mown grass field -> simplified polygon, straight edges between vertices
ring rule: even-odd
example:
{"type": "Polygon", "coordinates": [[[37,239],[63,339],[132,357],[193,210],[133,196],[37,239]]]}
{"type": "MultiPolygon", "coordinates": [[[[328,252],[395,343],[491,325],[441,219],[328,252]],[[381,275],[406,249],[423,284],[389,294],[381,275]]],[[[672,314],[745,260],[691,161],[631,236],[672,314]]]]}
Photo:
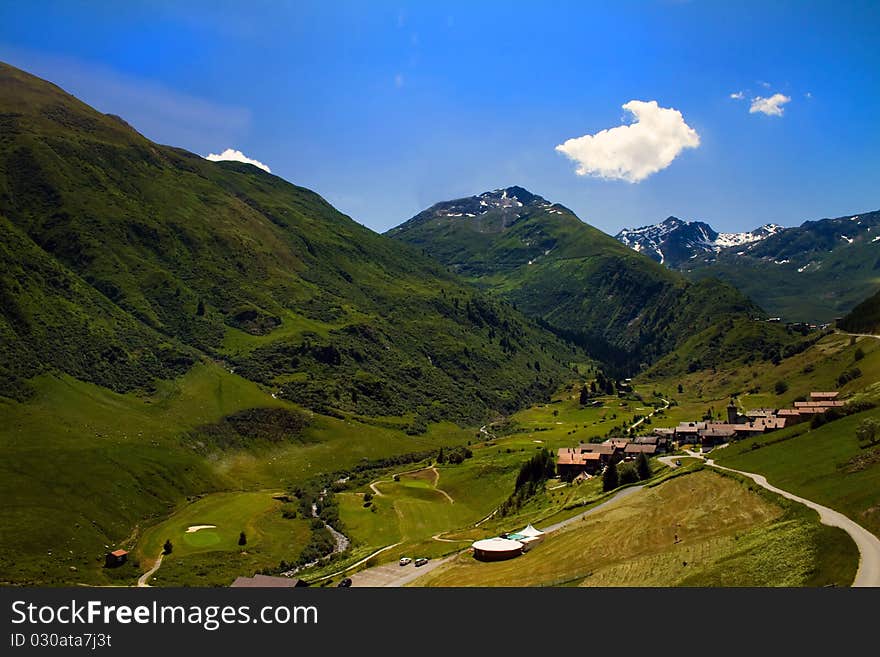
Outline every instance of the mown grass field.
{"type": "Polygon", "coordinates": [[[764,474],[769,482],[781,488],[839,511],[875,534],[880,535],[880,448],[861,448],[854,433],[859,423],[868,417],[880,420],[880,409],[874,409],[832,422],[813,430],[807,425],[800,425],[753,440],[743,441],[713,453],[713,457],[719,464],[740,470],[764,474]],[[858,459],[865,460],[859,465],[858,459]]]}
{"type": "Polygon", "coordinates": [[[854,576],[858,558],[854,544],[844,532],[819,525],[817,516],[803,507],[772,498],[735,479],[704,470],[675,478],[657,487],[645,489],[545,538],[544,542],[517,559],[492,563],[479,562],[466,552],[450,563],[413,582],[411,586],[772,586],[815,586],[833,583],[847,586],[854,576]]]}

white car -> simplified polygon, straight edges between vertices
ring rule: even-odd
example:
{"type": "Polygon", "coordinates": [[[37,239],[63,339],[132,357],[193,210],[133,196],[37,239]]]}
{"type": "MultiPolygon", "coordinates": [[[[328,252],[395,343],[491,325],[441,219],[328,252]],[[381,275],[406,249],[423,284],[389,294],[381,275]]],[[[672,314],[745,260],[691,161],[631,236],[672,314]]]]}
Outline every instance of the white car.
{"type": "Polygon", "coordinates": [[[399,565],[401,566],[405,566],[412,562],[412,559],[408,557],[401,557],[399,561],[399,565]]]}

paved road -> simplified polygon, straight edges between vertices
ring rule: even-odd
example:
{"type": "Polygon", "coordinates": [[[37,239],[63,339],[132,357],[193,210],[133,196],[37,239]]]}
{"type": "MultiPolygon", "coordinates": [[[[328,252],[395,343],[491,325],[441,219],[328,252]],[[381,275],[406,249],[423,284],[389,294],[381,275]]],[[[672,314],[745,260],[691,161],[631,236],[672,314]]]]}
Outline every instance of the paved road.
{"type": "Polygon", "coordinates": [[[852,333],[840,331],[843,333],[847,335],[851,335],[861,337],[867,337],[876,339],[880,340],[880,335],[868,334],[856,333],[852,333]]]}
{"type": "MultiPolygon", "coordinates": [[[[860,554],[859,566],[852,587],[880,587],[880,540],[873,534],[841,513],[781,489],[769,483],[764,475],[737,470],[716,464],[713,459],[705,459],[708,466],[736,473],[748,477],[761,486],[784,497],[798,502],[818,512],[822,524],[843,529],[849,534],[858,547],[860,554]]],[[[702,455],[688,450],[689,455],[696,458],[704,459],[702,455]]]]}
{"type": "Polygon", "coordinates": [[[546,533],[551,533],[568,525],[583,519],[603,509],[613,503],[619,500],[627,497],[635,493],[644,488],[644,485],[636,485],[624,489],[618,492],[608,500],[574,517],[554,524],[547,527],[542,530],[546,533]]]}
{"type": "Polygon", "coordinates": [[[412,563],[406,566],[400,566],[396,561],[360,571],[351,575],[352,587],[401,587],[451,560],[458,556],[459,552],[441,559],[433,559],[423,566],[417,567],[412,563]]]}

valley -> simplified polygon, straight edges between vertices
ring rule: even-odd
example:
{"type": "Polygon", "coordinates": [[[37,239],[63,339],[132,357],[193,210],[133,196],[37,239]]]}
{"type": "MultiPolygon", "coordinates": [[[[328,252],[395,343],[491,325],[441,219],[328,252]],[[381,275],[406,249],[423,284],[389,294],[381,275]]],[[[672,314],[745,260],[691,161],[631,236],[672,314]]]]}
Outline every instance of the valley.
{"type": "MultiPolygon", "coordinates": [[[[839,222],[797,230],[765,227],[747,234],[714,234],[704,270],[715,272],[733,248],[746,248],[756,259],[750,275],[761,278],[766,249],[830,250],[836,262],[858,265],[860,284],[825,308],[852,310],[835,326],[777,321],[751,282],[700,272],[681,244],[676,262],[695,271],[672,271],[666,242],[659,261],[582,221],[571,209],[514,185],[435,204],[382,235],[362,225],[316,194],[244,161],[218,161],[151,141],[120,119],[88,106],[53,84],[0,62],[0,406],[0,583],[7,586],[222,586],[259,574],[325,587],[395,571],[388,581],[417,586],[850,586],[859,567],[859,551],[844,531],[821,524],[815,511],[690,457],[684,440],[661,440],[657,428],[723,420],[732,399],[734,411],[793,408],[817,391],[834,391],[847,403],[795,424],[711,448],[715,464],[766,476],[771,484],[832,509],[880,535],[880,346],[876,297],[868,298],[869,233],[876,213],[863,214],[864,232],[839,251],[839,222]],[[475,560],[470,545],[531,526],[552,531],[517,558],[491,563],[475,560]],[[430,560],[422,572],[413,564],[392,568],[402,558],[430,560]]],[[[822,273],[814,285],[830,290],[840,283],[822,273]]]]}

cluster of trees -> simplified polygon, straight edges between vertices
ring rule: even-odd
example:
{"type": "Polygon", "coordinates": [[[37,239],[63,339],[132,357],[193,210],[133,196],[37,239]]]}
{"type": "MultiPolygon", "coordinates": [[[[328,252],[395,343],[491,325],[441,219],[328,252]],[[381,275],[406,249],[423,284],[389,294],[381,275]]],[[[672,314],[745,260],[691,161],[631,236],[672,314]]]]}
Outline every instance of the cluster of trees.
{"type": "Polygon", "coordinates": [[[603,491],[610,491],[620,486],[638,482],[650,478],[652,474],[649,461],[644,453],[640,453],[635,463],[627,463],[623,464],[619,467],[612,461],[605,469],[603,473],[603,491]]]}
{"type": "Polygon", "coordinates": [[[848,382],[860,377],[862,373],[859,367],[854,367],[847,370],[840,374],[837,380],[838,387],[842,387],[848,382]]]}
{"type": "Polygon", "coordinates": [[[440,449],[437,456],[437,463],[441,464],[445,463],[458,464],[473,456],[472,452],[468,447],[462,446],[457,446],[444,450],[443,446],[440,449]]]}
{"type": "Polygon", "coordinates": [[[527,500],[543,490],[546,481],[555,476],[556,471],[554,459],[550,451],[546,449],[542,449],[522,465],[517,477],[513,494],[502,504],[499,510],[500,515],[505,515],[520,508],[527,500]]]}

